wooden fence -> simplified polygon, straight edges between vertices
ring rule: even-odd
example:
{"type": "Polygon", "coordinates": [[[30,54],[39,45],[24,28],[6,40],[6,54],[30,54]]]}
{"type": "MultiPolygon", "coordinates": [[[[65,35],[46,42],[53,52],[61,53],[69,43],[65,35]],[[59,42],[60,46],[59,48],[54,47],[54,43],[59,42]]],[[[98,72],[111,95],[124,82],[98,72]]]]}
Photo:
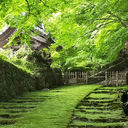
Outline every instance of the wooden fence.
{"type": "Polygon", "coordinates": [[[106,85],[123,85],[127,84],[127,74],[128,72],[115,71],[111,71],[107,72],[99,73],[93,71],[89,72],[81,72],[79,71],[75,72],[71,72],[67,71],[69,72],[64,72],[63,79],[65,84],[73,84],[80,83],[89,84],[98,83],[106,85]]]}
{"type": "Polygon", "coordinates": [[[68,84],[77,83],[86,83],[87,85],[88,81],[88,72],[65,72],[64,75],[64,83],[70,83],[68,84]]]}
{"type": "Polygon", "coordinates": [[[119,71],[121,72],[117,71],[114,71],[110,72],[105,72],[105,85],[118,85],[116,86],[120,85],[124,85],[127,84],[127,72],[125,71],[123,72],[119,71]]]}
{"type": "MultiPolygon", "coordinates": [[[[73,72],[67,71],[69,72],[64,72],[63,79],[64,79],[64,83],[72,84],[75,83],[83,83],[88,84],[91,77],[92,79],[93,77],[94,75],[96,79],[97,78],[102,77],[100,76],[95,76],[96,72],[93,71],[89,72],[84,72],[76,71],[78,72],[73,72]]],[[[105,78],[103,75],[104,79],[105,79],[105,78]]]]}

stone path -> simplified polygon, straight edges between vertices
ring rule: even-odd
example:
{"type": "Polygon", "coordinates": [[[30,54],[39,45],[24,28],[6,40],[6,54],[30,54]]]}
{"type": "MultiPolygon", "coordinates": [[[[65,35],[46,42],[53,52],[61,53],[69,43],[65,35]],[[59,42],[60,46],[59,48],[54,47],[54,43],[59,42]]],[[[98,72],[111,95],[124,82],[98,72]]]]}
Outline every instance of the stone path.
{"type": "Polygon", "coordinates": [[[128,128],[128,117],[126,117],[124,113],[122,108],[122,104],[120,100],[120,96],[122,95],[118,95],[119,90],[123,90],[122,87],[118,87],[118,90],[117,87],[108,87],[104,86],[92,92],[87,96],[78,104],[74,110],[71,121],[68,125],[67,128],[128,128]]]}
{"type": "Polygon", "coordinates": [[[0,102],[0,126],[5,125],[10,125],[16,123],[18,119],[19,118],[23,116],[23,113],[29,112],[36,108],[38,104],[38,103],[43,102],[47,99],[51,98],[47,96],[39,96],[37,97],[22,97],[12,100],[5,102],[0,102]]]}

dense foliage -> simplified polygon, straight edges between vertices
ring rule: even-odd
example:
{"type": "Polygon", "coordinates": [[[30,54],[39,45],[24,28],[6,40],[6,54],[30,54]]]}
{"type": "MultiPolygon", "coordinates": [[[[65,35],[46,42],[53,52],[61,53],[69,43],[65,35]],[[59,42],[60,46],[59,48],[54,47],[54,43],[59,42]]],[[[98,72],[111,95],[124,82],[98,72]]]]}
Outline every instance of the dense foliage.
{"type": "Polygon", "coordinates": [[[14,36],[10,40],[10,42],[13,42],[13,39],[21,33],[22,30],[21,41],[23,43],[28,43],[30,40],[30,34],[32,29],[37,26],[41,23],[44,23],[46,29],[52,36],[56,40],[56,44],[51,45],[51,51],[53,59],[54,60],[52,66],[56,67],[60,67],[64,70],[69,69],[80,67],[90,68],[91,67],[95,68],[106,64],[113,61],[117,58],[118,54],[125,46],[125,44],[128,39],[128,14],[127,16],[128,11],[127,7],[128,7],[128,0],[25,0],[21,1],[17,0],[7,0],[5,1],[1,1],[0,6],[0,21],[1,19],[0,27],[2,28],[6,25],[12,26],[17,28],[18,30],[14,36]]]}
{"type": "Polygon", "coordinates": [[[15,97],[23,94],[24,92],[29,91],[36,90],[40,90],[44,88],[53,88],[58,86],[63,85],[62,77],[61,74],[60,70],[56,69],[51,69],[50,66],[42,61],[43,58],[44,60],[44,57],[40,55],[40,52],[36,51],[32,51],[31,49],[27,47],[25,48],[23,47],[12,56],[13,55],[9,53],[13,53],[12,50],[8,50],[0,51],[0,77],[1,75],[0,84],[0,95],[1,99],[0,100],[6,100],[6,99],[15,97]]]}

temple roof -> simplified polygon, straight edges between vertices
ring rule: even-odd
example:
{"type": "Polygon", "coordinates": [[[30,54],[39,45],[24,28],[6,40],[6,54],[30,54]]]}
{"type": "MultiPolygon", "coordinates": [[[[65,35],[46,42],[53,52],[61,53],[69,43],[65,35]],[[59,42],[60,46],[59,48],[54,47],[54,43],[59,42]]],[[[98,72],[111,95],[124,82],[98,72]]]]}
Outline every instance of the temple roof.
{"type": "Polygon", "coordinates": [[[3,48],[4,45],[8,43],[9,39],[9,37],[11,37],[14,33],[16,30],[17,29],[13,28],[10,27],[6,29],[0,36],[0,48],[3,48]]]}
{"type": "MultiPolygon", "coordinates": [[[[31,41],[32,45],[35,50],[42,50],[44,48],[48,48],[51,44],[52,43],[56,42],[48,35],[50,34],[45,33],[45,29],[44,26],[39,26],[41,27],[35,27],[35,28],[33,32],[36,31],[37,31],[40,33],[36,36],[32,36],[31,41]]],[[[0,48],[4,48],[2,47],[7,44],[9,42],[9,38],[15,33],[17,29],[15,28],[8,27],[0,36],[0,48]]],[[[18,42],[19,45],[17,46],[12,46],[10,47],[16,50],[18,50],[20,48],[20,44],[22,44],[18,42]]]]}

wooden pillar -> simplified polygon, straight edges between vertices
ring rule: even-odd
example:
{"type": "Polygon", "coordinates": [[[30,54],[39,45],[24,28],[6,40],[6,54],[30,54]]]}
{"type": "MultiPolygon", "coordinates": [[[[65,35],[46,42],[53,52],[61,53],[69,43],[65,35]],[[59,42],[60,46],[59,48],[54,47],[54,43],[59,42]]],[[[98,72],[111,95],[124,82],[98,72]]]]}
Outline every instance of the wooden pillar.
{"type": "Polygon", "coordinates": [[[70,75],[70,72],[68,70],[67,74],[67,78],[69,84],[70,75]]]}
{"type": "Polygon", "coordinates": [[[110,79],[109,83],[111,86],[111,72],[109,72],[109,75],[110,79]]]}
{"type": "Polygon", "coordinates": [[[105,75],[105,85],[108,85],[108,72],[106,70],[105,75]]]}
{"type": "Polygon", "coordinates": [[[68,79],[70,79],[70,71],[68,71],[68,79]]]}
{"type": "Polygon", "coordinates": [[[77,72],[75,72],[75,76],[76,82],[77,84],[77,72]]]}
{"type": "Polygon", "coordinates": [[[119,72],[118,76],[119,82],[118,82],[120,85],[123,85],[123,80],[124,80],[124,77],[123,77],[123,72],[119,72]],[[120,83],[119,82],[120,82],[120,83]]]}
{"type": "Polygon", "coordinates": [[[84,75],[82,71],[82,78],[81,82],[83,83],[83,81],[84,75]]]}
{"type": "Polygon", "coordinates": [[[81,83],[82,81],[82,71],[81,73],[81,83]]]}
{"type": "Polygon", "coordinates": [[[126,72],[122,72],[122,85],[126,84],[126,72]]]}
{"type": "Polygon", "coordinates": [[[88,84],[88,72],[86,72],[86,84],[88,84]]]}
{"type": "Polygon", "coordinates": [[[67,79],[66,76],[66,72],[64,72],[63,79],[64,83],[68,82],[65,80],[67,79]]]}
{"type": "Polygon", "coordinates": [[[73,72],[71,72],[71,80],[73,77],[73,72]]]}
{"type": "Polygon", "coordinates": [[[81,77],[82,79],[81,75],[82,75],[80,71],[80,84],[81,82],[81,77]]]}
{"type": "Polygon", "coordinates": [[[75,78],[75,71],[74,73],[74,80],[75,78]]]}
{"type": "Polygon", "coordinates": [[[116,83],[115,79],[116,81],[116,76],[114,71],[112,71],[111,74],[111,85],[114,85],[116,83]]]}
{"type": "Polygon", "coordinates": [[[123,85],[128,83],[126,82],[127,80],[127,75],[126,77],[127,73],[128,72],[123,72],[123,85]]]}
{"type": "Polygon", "coordinates": [[[119,75],[117,70],[116,72],[116,86],[120,85],[118,84],[118,80],[119,78],[118,75],[119,75]]]}
{"type": "Polygon", "coordinates": [[[67,70],[65,73],[65,81],[67,85],[69,82],[69,78],[67,70]]]}
{"type": "Polygon", "coordinates": [[[110,85],[114,84],[111,82],[113,82],[112,79],[112,74],[113,72],[111,70],[110,75],[110,85]]]}

